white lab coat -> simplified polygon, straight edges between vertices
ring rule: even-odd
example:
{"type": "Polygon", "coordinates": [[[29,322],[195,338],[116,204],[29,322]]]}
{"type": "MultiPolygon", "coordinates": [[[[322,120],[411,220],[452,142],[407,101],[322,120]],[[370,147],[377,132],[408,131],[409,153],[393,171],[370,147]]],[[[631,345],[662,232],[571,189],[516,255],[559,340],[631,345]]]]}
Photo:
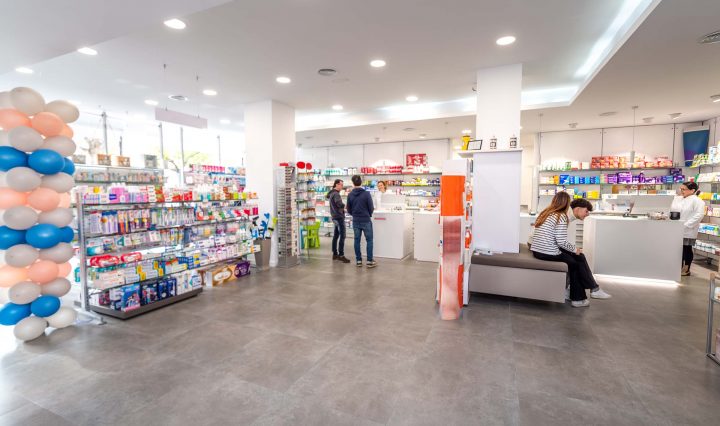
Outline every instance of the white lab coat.
{"type": "Polygon", "coordinates": [[[683,238],[697,239],[699,227],[705,214],[706,207],[705,202],[696,195],[690,195],[692,196],[685,197],[679,196],[674,199],[671,209],[671,211],[680,212],[680,221],[684,224],[683,238]]]}

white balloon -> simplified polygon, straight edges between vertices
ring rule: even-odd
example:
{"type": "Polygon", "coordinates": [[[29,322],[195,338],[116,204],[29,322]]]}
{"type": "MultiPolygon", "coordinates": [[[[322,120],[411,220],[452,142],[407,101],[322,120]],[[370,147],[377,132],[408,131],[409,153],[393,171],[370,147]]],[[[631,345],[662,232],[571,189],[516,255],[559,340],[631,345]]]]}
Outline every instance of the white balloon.
{"type": "Polygon", "coordinates": [[[41,176],[31,168],[27,167],[14,167],[7,172],[6,178],[7,186],[19,192],[30,192],[42,184],[41,176]]]}
{"type": "Polygon", "coordinates": [[[0,172],[0,187],[7,187],[7,179],[6,181],[7,172],[0,172]]]}
{"type": "Polygon", "coordinates": [[[19,304],[27,304],[33,302],[41,293],[41,289],[40,285],[30,282],[20,282],[11,287],[8,293],[9,298],[12,303],[19,304]]]}
{"type": "Polygon", "coordinates": [[[61,136],[56,136],[45,139],[45,142],[42,149],[47,149],[52,150],[58,152],[61,156],[66,157],[70,156],[75,152],[76,148],[76,144],[72,139],[65,136],[59,135],[61,136]]]}
{"type": "Polygon", "coordinates": [[[0,210],[0,226],[4,226],[6,225],[4,219],[4,212],[5,214],[6,210],[0,210]]]}
{"type": "Polygon", "coordinates": [[[9,131],[8,138],[10,145],[21,151],[31,152],[36,150],[43,146],[44,140],[41,134],[32,128],[24,126],[20,126],[9,131]]]}
{"type": "Polygon", "coordinates": [[[10,91],[10,97],[13,105],[16,109],[30,116],[33,116],[38,113],[44,111],[45,107],[45,100],[38,92],[30,88],[24,87],[16,87],[10,91]]]}
{"type": "Polygon", "coordinates": [[[5,91],[1,92],[0,93],[0,109],[10,109],[14,108],[14,107],[11,100],[10,93],[11,92],[5,91]]]}
{"type": "Polygon", "coordinates": [[[43,260],[48,260],[52,261],[56,263],[64,263],[68,261],[74,257],[74,250],[71,244],[62,242],[53,247],[46,249],[42,249],[39,254],[39,258],[43,260]]]}
{"type": "Polygon", "coordinates": [[[0,287],[0,304],[5,304],[9,302],[9,288],[4,287],[0,287]]]}
{"type": "Polygon", "coordinates": [[[61,297],[65,295],[70,291],[71,287],[70,281],[65,278],[57,278],[52,281],[41,286],[41,293],[44,295],[50,295],[58,297],[61,297]]]}
{"type": "Polygon", "coordinates": [[[16,324],[13,331],[16,338],[23,341],[27,341],[32,340],[44,334],[45,329],[47,326],[47,321],[43,318],[35,316],[30,316],[23,319],[16,324]]]}
{"type": "Polygon", "coordinates": [[[41,182],[40,186],[52,189],[58,193],[62,193],[70,191],[75,185],[74,178],[66,173],[59,173],[51,175],[46,175],[41,178],[41,182]]]}
{"type": "Polygon", "coordinates": [[[50,211],[45,212],[41,212],[38,217],[38,222],[40,223],[51,224],[61,228],[62,227],[67,226],[71,223],[73,218],[73,214],[72,209],[68,208],[57,208],[50,211]]]}
{"type": "Polygon", "coordinates": [[[79,118],[79,111],[77,107],[71,103],[67,101],[61,100],[56,100],[49,103],[45,106],[45,111],[51,112],[57,115],[66,123],[71,123],[75,121],[79,118]]]}
{"type": "Polygon", "coordinates": [[[5,261],[8,265],[19,268],[27,267],[39,259],[39,250],[27,244],[18,244],[9,248],[5,253],[5,261]]]}
{"type": "Polygon", "coordinates": [[[16,230],[26,230],[28,229],[37,223],[38,213],[33,209],[27,206],[17,206],[6,210],[3,216],[4,221],[9,228],[16,230]]]}
{"type": "Polygon", "coordinates": [[[0,130],[0,146],[10,146],[9,139],[9,132],[4,130],[0,130]]]}
{"type": "Polygon", "coordinates": [[[73,324],[74,324],[77,318],[77,313],[72,307],[63,306],[54,314],[50,316],[45,318],[48,322],[50,327],[59,328],[64,328],[73,324]]]}

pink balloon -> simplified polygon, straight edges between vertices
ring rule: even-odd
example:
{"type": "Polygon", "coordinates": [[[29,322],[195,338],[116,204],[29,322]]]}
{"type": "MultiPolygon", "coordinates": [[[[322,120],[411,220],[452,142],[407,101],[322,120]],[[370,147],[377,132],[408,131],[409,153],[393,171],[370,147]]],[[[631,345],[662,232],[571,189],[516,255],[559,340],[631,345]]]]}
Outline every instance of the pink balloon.
{"type": "Polygon", "coordinates": [[[53,113],[49,112],[41,112],[32,117],[32,127],[46,137],[50,137],[60,135],[64,128],[65,124],[60,117],[53,113]]]}
{"type": "Polygon", "coordinates": [[[39,187],[28,194],[27,203],[36,210],[43,211],[49,211],[58,207],[61,199],[60,194],[53,190],[48,188],[39,187]]]}
{"type": "Polygon", "coordinates": [[[27,273],[27,278],[34,282],[41,284],[49,283],[51,281],[57,278],[59,273],[59,267],[56,263],[49,260],[41,260],[29,266],[27,273]]]}
{"type": "Polygon", "coordinates": [[[0,188],[0,209],[8,209],[13,207],[22,206],[27,203],[27,193],[21,192],[16,191],[9,188],[0,188]]]}
{"type": "Polygon", "coordinates": [[[28,268],[19,268],[6,265],[1,267],[0,268],[0,287],[11,287],[15,284],[19,282],[27,280],[28,268]]]}
{"type": "Polygon", "coordinates": [[[72,267],[70,263],[66,262],[58,265],[58,272],[57,277],[64,278],[68,276],[71,272],[72,271],[72,267]]]}
{"type": "Polygon", "coordinates": [[[71,197],[69,193],[61,193],[60,196],[60,202],[59,207],[64,208],[69,208],[71,204],[71,197]]]}
{"type": "Polygon", "coordinates": [[[28,116],[21,112],[17,110],[13,109],[0,109],[0,125],[6,132],[16,127],[24,126],[31,127],[31,121],[28,116]]]}
{"type": "Polygon", "coordinates": [[[74,132],[71,127],[66,124],[65,124],[61,132],[60,131],[60,135],[65,136],[72,139],[74,135],[74,132]]]}

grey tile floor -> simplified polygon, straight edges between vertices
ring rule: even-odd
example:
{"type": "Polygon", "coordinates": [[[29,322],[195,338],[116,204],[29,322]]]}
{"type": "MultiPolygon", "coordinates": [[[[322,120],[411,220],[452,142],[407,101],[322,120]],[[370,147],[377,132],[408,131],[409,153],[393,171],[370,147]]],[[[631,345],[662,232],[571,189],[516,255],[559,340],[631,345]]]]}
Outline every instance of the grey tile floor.
{"type": "Polygon", "coordinates": [[[125,322],[111,321],[105,326],[84,325],[56,331],[31,343],[18,344],[5,326],[1,331],[0,425],[226,425],[230,424],[287,425],[503,425],[571,425],[720,424],[720,368],[704,357],[707,273],[696,266],[697,274],[673,289],[606,282],[602,286],[616,297],[607,301],[593,301],[588,309],[510,299],[474,296],[459,322],[443,322],[437,318],[434,297],[436,264],[384,260],[373,270],[333,262],[321,255],[296,268],[257,273],[194,298],[125,322]]]}

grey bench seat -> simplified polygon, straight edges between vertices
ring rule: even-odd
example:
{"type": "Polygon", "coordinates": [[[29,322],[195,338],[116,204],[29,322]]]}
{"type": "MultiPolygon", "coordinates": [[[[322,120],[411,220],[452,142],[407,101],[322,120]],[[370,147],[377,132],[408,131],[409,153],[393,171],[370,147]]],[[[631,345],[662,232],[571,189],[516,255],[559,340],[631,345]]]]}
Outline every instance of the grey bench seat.
{"type": "Polygon", "coordinates": [[[567,265],[561,262],[544,261],[536,259],[526,245],[521,244],[519,253],[507,253],[488,255],[473,254],[471,261],[469,283],[469,291],[483,293],[557,302],[564,303],[567,265]]]}

